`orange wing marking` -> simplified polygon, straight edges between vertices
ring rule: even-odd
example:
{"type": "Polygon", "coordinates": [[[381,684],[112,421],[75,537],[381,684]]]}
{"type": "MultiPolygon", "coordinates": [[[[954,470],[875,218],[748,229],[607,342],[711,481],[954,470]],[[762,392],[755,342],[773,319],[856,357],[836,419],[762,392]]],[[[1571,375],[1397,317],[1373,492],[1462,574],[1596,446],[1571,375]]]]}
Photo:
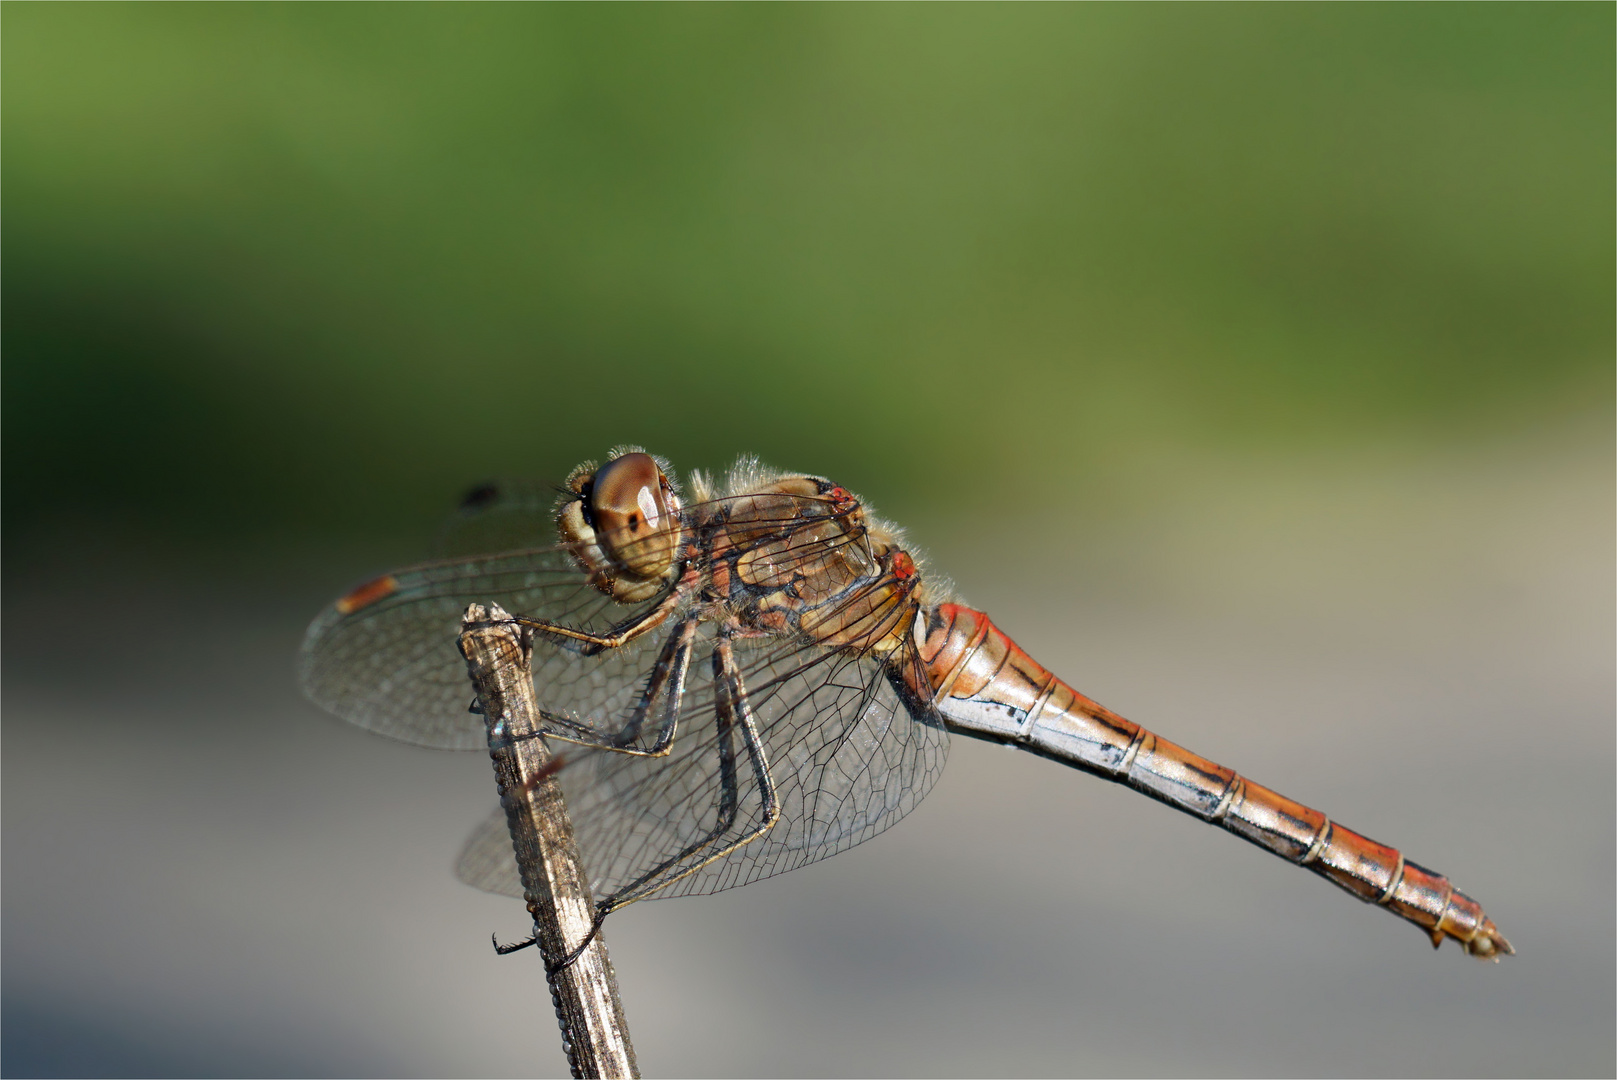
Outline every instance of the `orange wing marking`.
{"type": "Polygon", "coordinates": [[[397,591],[399,582],[391,575],[386,575],[367,582],[355,588],[336,602],[335,607],[339,614],[346,616],[352,614],[381,600],[397,591]]]}

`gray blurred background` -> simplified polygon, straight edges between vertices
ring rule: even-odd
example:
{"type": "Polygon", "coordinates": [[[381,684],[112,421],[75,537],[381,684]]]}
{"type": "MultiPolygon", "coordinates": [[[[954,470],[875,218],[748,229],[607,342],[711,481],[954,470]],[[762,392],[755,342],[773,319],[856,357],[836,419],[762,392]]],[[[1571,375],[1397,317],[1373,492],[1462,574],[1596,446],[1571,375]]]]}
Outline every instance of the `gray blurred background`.
{"type": "Polygon", "coordinates": [[[420,557],[459,491],[492,475],[554,478],[619,441],[642,442],[682,467],[720,468],[741,452],[836,478],[908,528],[931,562],[1043,661],[1097,700],[1446,873],[1493,914],[1521,955],[1482,965],[1258,850],[1130,792],[1026,755],[957,739],[945,778],[911,818],[873,842],[818,866],[715,897],[636,905],[606,927],[646,1075],[1612,1075],[1614,1059],[1613,340],[1613,8],[1609,5],[924,7],[5,5],[4,12],[4,452],[3,1063],[6,1075],[560,1075],[565,1069],[537,956],[494,957],[487,937],[525,931],[520,903],[464,889],[448,869],[463,837],[495,801],[486,757],[421,752],[351,729],[300,700],[291,671],[302,626],[353,580],[420,557]]]}

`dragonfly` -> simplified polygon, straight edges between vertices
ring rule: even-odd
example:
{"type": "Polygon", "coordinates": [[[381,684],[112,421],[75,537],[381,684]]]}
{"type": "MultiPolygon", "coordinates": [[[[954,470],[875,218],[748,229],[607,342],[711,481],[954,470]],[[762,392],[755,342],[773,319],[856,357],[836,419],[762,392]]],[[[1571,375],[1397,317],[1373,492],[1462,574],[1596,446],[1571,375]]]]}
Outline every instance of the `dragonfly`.
{"type": "MultiPolygon", "coordinates": [[[[303,688],[316,703],[361,727],[414,744],[443,749],[485,749],[485,721],[468,708],[469,683],[456,640],[467,604],[494,601],[512,613],[531,644],[533,680],[545,742],[566,744],[557,772],[600,919],[637,900],[717,892],[808,865],[874,837],[911,812],[940,777],[951,733],[1009,745],[1121,784],[1233,833],[1416,925],[1438,946],[1451,938],[1468,955],[1494,961],[1515,951],[1480,905],[1439,874],[1303,805],[1156,735],[1082,695],[1026,653],[982,612],[955,601],[947,585],[927,572],[899,529],[878,519],[848,490],[820,476],[776,471],[745,457],[722,480],[696,471],[683,489],[668,462],[637,447],[619,447],[604,464],[584,463],[555,489],[484,487],[469,495],[445,544],[453,555],[365,581],[334,602],[308,628],[299,662],[303,688]]],[[[502,811],[472,835],[456,864],[460,879],[484,890],[521,897],[522,884],[502,811]]]]}

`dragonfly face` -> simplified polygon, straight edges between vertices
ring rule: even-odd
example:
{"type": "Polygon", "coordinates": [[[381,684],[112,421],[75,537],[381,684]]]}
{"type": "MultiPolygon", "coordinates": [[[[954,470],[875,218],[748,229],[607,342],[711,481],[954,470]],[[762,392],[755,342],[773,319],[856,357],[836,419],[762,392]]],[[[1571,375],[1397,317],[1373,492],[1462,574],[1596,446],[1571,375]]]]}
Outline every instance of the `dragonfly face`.
{"type": "Polygon", "coordinates": [[[670,481],[654,457],[635,450],[616,457],[598,469],[586,464],[573,472],[567,486],[578,497],[564,501],[557,515],[558,532],[593,585],[624,604],[641,601],[657,593],[675,572],[681,535],[680,503],[670,481]]]}

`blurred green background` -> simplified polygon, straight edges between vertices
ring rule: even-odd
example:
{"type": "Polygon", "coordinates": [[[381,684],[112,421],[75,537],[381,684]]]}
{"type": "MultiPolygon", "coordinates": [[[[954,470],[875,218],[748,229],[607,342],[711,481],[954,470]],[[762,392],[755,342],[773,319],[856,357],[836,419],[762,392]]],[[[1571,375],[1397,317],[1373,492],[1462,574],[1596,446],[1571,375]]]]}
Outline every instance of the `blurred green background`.
{"type": "Polygon", "coordinates": [[[290,667],[304,624],[348,583],[421,554],[461,490],[493,476],[552,478],[624,441],[712,470],[743,454],[836,478],[891,515],[1035,656],[1101,702],[1440,869],[1484,903],[1522,953],[1494,969],[1442,951],[1310,876],[1124,790],[961,738],[933,795],[891,834],[814,868],[700,901],[634,905],[606,928],[647,1075],[1612,1075],[1617,1001],[1613,421],[1616,10],[1611,4],[1109,5],[135,5],[1,4],[4,634],[4,1072],[8,1075],[528,1075],[564,1069],[537,968],[486,949],[526,929],[519,904],[459,887],[448,872],[460,839],[493,803],[484,758],[423,753],[344,726],[300,699],[290,667]]]}
{"type": "Polygon", "coordinates": [[[517,472],[556,475],[615,441],[640,441],[685,467],[721,465],[743,450],[928,506],[986,484],[1031,494],[1082,495],[1161,447],[1254,449],[1265,454],[1386,439],[1435,440],[1609,409],[1613,390],[1613,10],[1607,5],[850,7],[90,5],[5,8],[4,527],[14,534],[68,508],[155,522],[193,538],[213,530],[421,528],[473,477],[517,472]]]}

